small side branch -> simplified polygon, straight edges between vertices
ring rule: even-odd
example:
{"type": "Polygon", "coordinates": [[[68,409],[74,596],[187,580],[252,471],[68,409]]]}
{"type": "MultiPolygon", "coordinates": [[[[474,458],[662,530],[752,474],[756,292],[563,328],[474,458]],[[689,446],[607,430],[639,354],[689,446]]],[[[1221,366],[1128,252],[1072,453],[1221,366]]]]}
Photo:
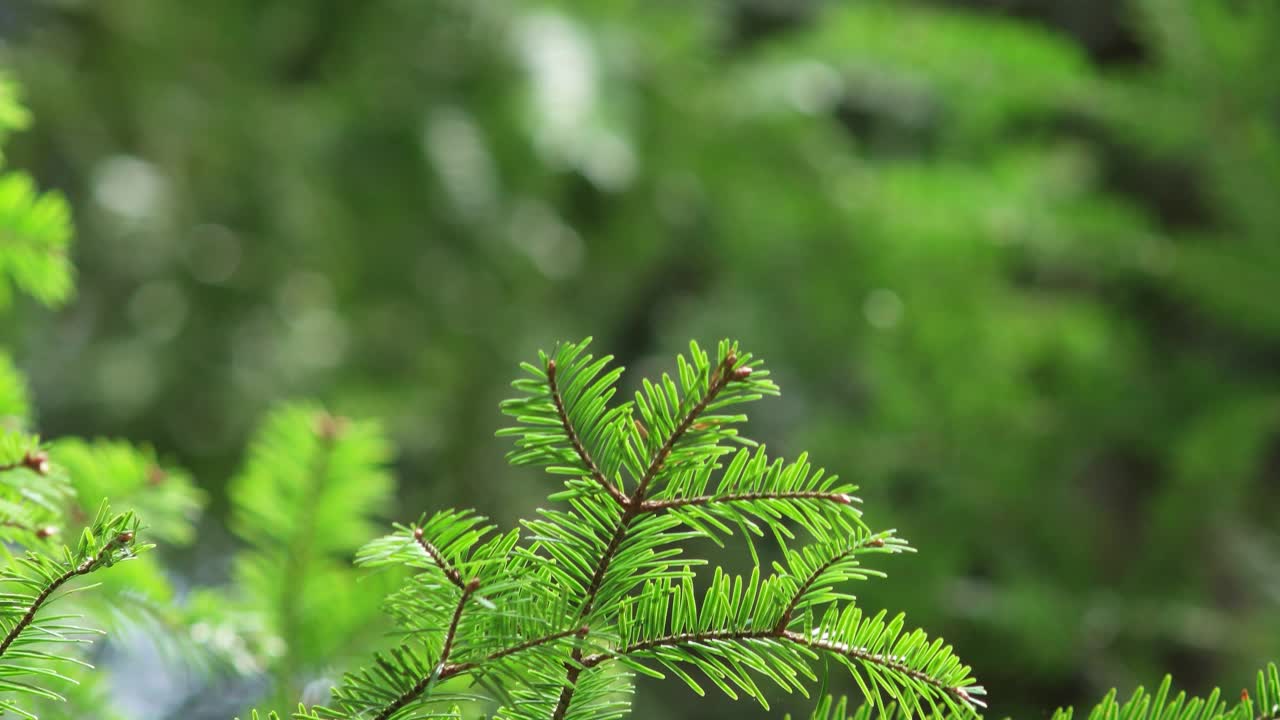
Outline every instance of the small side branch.
{"type": "Polygon", "coordinates": [[[125,531],[102,547],[96,555],[85,560],[79,565],[66,571],[58,576],[37,595],[26,612],[6,635],[0,645],[0,658],[4,655],[25,629],[30,626],[39,610],[59,588],[74,577],[88,574],[101,565],[111,552],[121,545],[126,544],[133,539],[133,533],[125,531]]]}
{"type": "Polygon", "coordinates": [[[489,663],[574,635],[582,636],[586,634],[588,628],[584,627],[569,629],[539,637],[492,653],[481,660],[473,662],[451,664],[444,667],[440,674],[440,678],[443,679],[468,672],[489,663]]]}
{"type": "Polygon", "coordinates": [[[413,687],[398,697],[375,716],[375,720],[386,720],[422,694],[434,682],[442,678],[456,637],[457,631],[465,606],[480,585],[480,581],[474,578],[463,585],[461,595],[456,606],[447,630],[439,661],[434,672],[421,678],[413,687]]]}
{"type": "Polygon", "coordinates": [[[970,706],[982,707],[986,705],[972,696],[962,687],[949,686],[924,672],[913,669],[896,657],[870,652],[864,648],[814,637],[808,637],[802,634],[786,630],[781,637],[801,645],[830,652],[884,667],[908,676],[920,682],[927,684],[944,693],[970,706]]]}
{"type": "Polygon", "coordinates": [[[666,636],[641,642],[610,653],[599,653],[584,657],[581,663],[584,667],[593,667],[618,657],[663,647],[673,647],[685,645],[700,645],[710,642],[728,642],[758,640],[773,640],[790,643],[841,655],[853,659],[883,667],[929,685],[937,690],[958,700],[971,707],[983,707],[983,703],[972,696],[965,688],[947,685],[926,673],[909,667],[900,658],[871,652],[863,648],[775,628],[766,630],[737,631],[731,630],[697,632],[666,636]]]}
{"type": "Polygon", "coordinates": [[[10,519],[0,522],[0,526],[13,528],[33,534],[38,539],[43,540],[58,534],[58,529],[53,526],[43,526],[35,529],[31,526],[17,520],[10,519]]]}
{"type": "Polygon", "coordinates": [[[451,563],[447,561],[436,547],[425,539],[422,528],[415,528],[413,534],[415,541],[440,569],[452,584],[465,591],[467,584],[463,581],[459,572],[451,563]]]}
{"type": "Polygon", "coordinates": [[[583,658],[581,665],[588,668],[593,667],[618,657],[663,647],[671,647],[689,644],[698,644],[717,641],[742,641],[764,639],[781,639],[781,634],[771,629],[764,630],[744,631],[727,630],[686,633],[666,636],[640,642],[611,653],[597,653],[583,658]]]}
{"type": "MultiPolygon", "coordinates": [[[[713,372],[707,392],[686,415],[652,458],[635,491],[620,501],[623,511],[610,542],[601,556],[587,590],[579,616],[584,621],[592,609],[606,573],[623,541],[632,522],[641,515],[645,496],[649,486],[661,471],[673,448],[730,380],[743,380],[750,376],[750,368],[733,369],[738,357],[731,350],[713,372]]],[[[551,720],[565,720],[582,670],[584,657],[581,647],[576,647],[571,655],[571,660],[565,664],[566,677],[551,720]]],[[[554,378],[555,364],[551,361],[548,365],[548,378],[554,378]]],[[[562,420],[569,426],[562,413],[562,420]]]]}
{"type": "Polygon", "coordinates": [[[618,503],[625,506],[628,502],[628,498],[618,488],[608,481],[592,457],[587,451],[580,437],[570,421],[557,382],[556,362],[550,359],[547,364],[547,374],[549,390],[559,419],[577,455],[587,469],[590,477],[618,503]]]}
{"type": "Polygon", "coordinates": [[[5,472],[21,468],[29,469],[39,475],[45,475],[49,472],[50,466],[48,454],[42,450],[28,451],[20,461],[4,464],[0,464],[0,472],[5,472]]]}
{"type": "Polygon", "coordinates": [[[843,505],[853,504],[854,499],[847,494],[816,491],[791,491],[787,492],[761,492],[703,496],[644,501],[641,507],[642,512],[648,512],[680,508],[684,507],[758,501],[789,501],[804,500],[825,501],[843,505]]]}
{"type": "Polygon", "coordinates": [[[775,632],[784,632],[791,620],[794,612],[804,596],[821,575],[837,563],[864,548],[869,547],[884,547],[885,543],[881,537],[875,536],[853,545],[841,552],[834,555],[825,562],[814,569],[798,587],[774,628],[775,632]]]}
{"type": "Polygon", "coordinates": [[[739,380],[747,378],[750,373],[750,368],[732,369],[738,360],[735,353],[729,352],[713,372],[707,392],[685,416],[664,442],[652,458],[632,499],[638,502],[642,501],[649,486],[662,469],[667,459],[677,442],[683,437],[698,418],[714,400],[730,380],[739,380]]]}
{"type": "MultiPolygon", "coordinates": [[[[589,585],[583,605],[579,613],[579,619],[585,619],[590,613],[603,582],[604,577],[626,534],[632,521],[639,515],[639,502],[632,502],[627,506],[611,539],[603,554],[589,585]]],[[[564,720],[576,688],[576,684],[583,669],[581,663],[583,656],[581,647],[575,647],[571,655],[571,661],[566,664],[566,683],[562,688],[552,720],[564,720]]]]}

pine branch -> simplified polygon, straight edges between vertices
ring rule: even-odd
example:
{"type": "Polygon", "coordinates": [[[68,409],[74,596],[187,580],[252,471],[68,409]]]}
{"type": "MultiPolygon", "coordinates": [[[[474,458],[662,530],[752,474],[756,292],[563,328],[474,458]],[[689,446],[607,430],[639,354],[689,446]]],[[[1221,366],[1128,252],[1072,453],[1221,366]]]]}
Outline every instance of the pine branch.
{"type": "MultiPolygon", "coordinates": [[[[1280,668],[1272,661],[1257,672],[1255,694],[1246,689],[1241,689],[1238,701],[1229,703],[1221,689],[1215,688],[1205,696],[1190,696],[1184,691],[1174,691],[1172,677],[1167,675],[1153,692],[1139,686],[1126,701],[1119,700],[1117,691],[1113,689],[1090,711],[1080,713],[1080,717],[1097,718],[1121,718],[1125,720],[1275,720],[1280,717],[1280,668]]],[[[1075,708],[1057,708],[1050,720],[1073,720],[1076,716],[1075,708]]]]}
{"type": "Polygon", "coordinates": [[[8,282],[0,282],[0,298],[7,303],[9,285],[19,288],[46,306],[56,307],[68,300],[74,292],[74,272],[67,252],[72,233],[70,208],[64,198],[56,192],[39,193],[34,182],[25,172],[0,173],[0,239],[4,240],[2,274],[8,282]]]}
{"type": "MultiPolygon", "coordinates": [[[[57,533],[57,528],[64,522],[64,510],[75,494],[64,467],[53,464],[37,436],[7,430],[0,430],[0,526],[4,540],[26,546],[34,539],[43,540],[57,533]]],[[[4,392],[5,359],[0,355],[0,395],[4,392]]],[[[86,520],[95,507],[88,507],[82,520],[86,520]]],[[[100,496],[91,501],[96,504],[100,496]]]]}
{"type": "Polygon", "coordinates": [[[285,550],[282,582],[280,586],[280,629],[285,642],[284,656],[276,668],[276,693],[292,694],[289,677],[298,670],[297,642],[301,634],[301,619],[299,615],[300,588],[312,554],[312,539],[317,529],[317,506],[323,496],[329,477],[329,466],[336,443],[345,425],[344,420],[322,412],[316,416],[313,431],[318,441],[310,470],[306,478],[307,486],[302,494],[299,531],[290,538],[289,547],[285,550]]]}
{"type": "Polygon", "coordinates": [[[151,547],[137,542],[139,524],[132,512],[112,516],[104,502],[91,524],[84,530],[74,548],[64,546],[57,555],[33,552],[15,557],[13,565],[5,569],[0,581],[20,589],[0,593],[0,657],[3,661],[5,691],[28,696],[34,706],[22,707],[11,697],[0,698],[0,713],[34,718],[43,700],[63,701],[67,699],[48,687],[15,679],[25,674],[77,684],[75,668],[87,665],[65,646],[88,642],[88,636],[100,634],[100,630],[80,626],[68,621],[77,616],[43,611],[55,600],[75,591],[66,589],[70,581],[132,558],[151,547]],[[56,669],[57,664],[66,664],[73,672],[56,669]]]}
{"type": "Polygon", "coordinates": [[[610,407],[609,402],[616,392],[616,383],[623,373],[620,367],[608,368],[613,356],[594,357],[584,352],[590,342],[589,338],[579,343],[562,343],[553,358],[540,353],[541,364],[522,363],[521,367],[531,376],[517,379],[511,384],[524,396],[501,403],[502,412],[516,419],[518,425],[498,430],[498,436],[516,436],[516,448],[506,456],[513,465],[539,465],[554,473],[575,476],[592,488],[605,490],[615,504],[621,505],[627,495],[609,478],[616,478],[625,461],[621,428],[630,422],[631,404],[623,403],[610,407]]]}
{"type": "Polygon", "coordinates": [[[676,509],[685,507],[760,501],[777,501],[782,502],[800,500],[813,500],[830,502],[842,505],[851,505],[855,499],[848,494],[817,491],[803,491],[773,492],[761,491],[761,492],[720,495],[703,495],[695,497],[677,498],[643,501],[641,509],[645,512],[676,509]]]}
{"type": "Polygon", "coordinates": [[[613,483],[609,482],[585,447],[579,435],[570,420],[557,381],[557,366],[555,360],[551,359],[546,364],[546,375],[549,389],[556,413],[570,441],[574,451],[588,471],[590,477],[616,501],[624,507],[631,501],[613,483]]]}
{"type": "Polygon", "coordinates": [[[744,380],[751,374],[751,368],[747,367],[733,369],[738,360],[736,354],[731,349],[725,356],[712,375],[708,392],[684,416],[680,423],[668,436],[663,444],[651,459],[632,498],[633,502],[642,502],[649,486],[658,475],[675,445],[693,425],[697,419],[731,380],[744,380]]]}
{"type": "Polygon", "coordinates": [[[33,621],[37,613],[51,595],[67,582],[75,577],[88,574],[106,564],[112,554],[132,542],[135,536],[134,531],[126,530],[119,533],[114,539],[103,546],[96,554],[64,572],[45,585],[41,592],[34,598],[29,608],[19,621],[12,627],[0,643],[0,657],[3,657],[13,643],[33,621]]]}
{"type": "Polygon", "coordinates": [[[487,664],[572,636],[584,638],[589,630],[586,625],[549,634],[493,652],[479,661],[448,665],[441,672],[442,679],[469,672],[481,668],[487,664]]]}
{"type": "Polygon", "coordinates": [[[435,563],[450,582],[461,589],[466,589],[466,584],[462,581],[461,576],[457,569],[443,557],[439,550],[432,544],[424,539],[424,532],[422,527],[414,528],[413,535],[416,542],[435,563]]]}
{"type": "MultiPolygon", "coordinates": [[[[675,445],[727,384],[731,380],[745,379],[750,373],[749,367],[733,370],[738,358],[731,349],[725,355],[712,375],[708,390],[686,414],[651,459],[637,487],[624,505],[624,510],[616,528],[597,565],[596,570],[587,588],[579,619],[585,619],[591,611],[606,574],[633,521],[645,511],[643,504],[647,490],[659,473],[675,445]]],[[[566,679],[551,720],[563,720],[572,701],[576,685],[582,671],[583,650],[579,646],[574,649],[570,660],[566,665],[566,679]]],[[[553,362],[549,367],[549,372],[554,370],[553,362]]]]}
{"type": "Polygon", "coordinates": [[[479,580],[473,578],[465,586],[452,616],[445,638],[439,662],[442,667],[448,661],[457,633],[457,629],[467,602],[480,586],[479,580]]]}
{"type": "MultiPolygon", "coordinates": [[[[235,577],[243,600],[270,610],[260,631],[266,638],[283,640],[283,655],[269,658],[268,671],[275,681],[274,698],[292,706],[296,679],[322,663],[338,662],[377,617],[379,607],[370,595],[390,591],[394,579],[388,574],[357,588],[349,557],[381,529],[374,518],[390,501],[394,483],[386,469],[390,459],[390,447],[377,423],[334,416],[316,404],[298,403],[276,408],[263,419],[254,435],[246,462],[228,487],[232,503],[231,528],[248,546],[235,558],[235,577]],[[326,633],[305,643],[306,628],[323,622],[326,633]]],[[[400,542],[422,558],[421,550],[406,536],[400,542]]]]}
{"type": "Polygon", "coordinates": [[[884,538],[879,536],[870,536],[833,555],[827,560],[812,570],[796,589],[774,628],[778,632],[785,631],[791,620],[794,612],[808,591],[825,572],[862,549],[869,547],[883,548],[886,544],[884,538]]]}
{"type": "Polygon", "coordinates": [[[866,649],[844,643],[809,637],[793,631],[784,631],[780,637],[800,645],[822,650],[846,657],[886,668],[928,685],[956,699],[973,708],[985,707],[985,702],[974,698],[964,687],[947,685],[925,672],[910,667],[897,657],[870,652],[866,649]]]}
{"type": "Polygon", "coordinates": [[[610,406],[621,371],[583,352],[587,343],[563,343],[554,357],[521,365],[528,375],[512,383],[524,396],[501,404],[517,425],[498,432],[517,439],[508,460],[567,476],[564,490],[550,497],[569,506],[546,508],[521,523],[529,543],[520,543],[520,530],[498,536],[470,511],[440,513],[366,545],[357,558],[361,565],[414,567],[419,573],[386,603],[408,639],[333,689],[338,709],[312,708],[322,718],[389,720],[446,710],[450,694],[437,683],[464,674],[505,698],[497,716],[514,720],[618,720],[629,711],[630,670],[660,677],[659,665],[702,692],[687,668],[695,669],[733,698],[739,690],[768,707],[757,680],[761,675],[789,691],[803,691],[818,678],[813,660],[827,655],[847,667],[867,698],[882,710],[890,697],[909,715],[934,710],[971,718],[983,692],[949,646],[919,630],[903,630],[903,617],[865,616],[842,584],[884,574],[862,565],[862,554],[910,551],[891,531],[875,533],[862,521],[853,486],[811,465],[804,453],[791,462],[769,457],[761,447],[731,451],[724,440],[755,446],[733,427],[747,418],[722,409],[778,392],[760,363],[724,340],[713,357],[691,343],[692,356],[677,356],[677,375],[644,382],[634,401],[610,406]],[[701,559],[680,560],[685,540],[732,535],[734,526],[759,536],[771,531],[783,548],[783,559],[766,578],[758,558],[750,577],[729,576],[719,569],[699,602],[692,569],[701,559]],[[621,674],[600,668],[612,659],[627,667],[621,674]],[[788,550],[800,529],[813,540],[788,550]]]}
{"type": "MultiPolygon", "coordinates": [[[[587,590],[579,615],[579,620],[586,618],[590,613],[606,573],[623,540],[632,521],[638,516],[640,506],[638,500],[627,505],[609,543],[601,557],[587,590]]],[[[582,670],[581,661],[583,656],[581,645],[573,649],[570,662],[566,663],[566,683],[562,688],[559,698],[551,720],[563,720],[573,697],[574,689],[582,670]]],[[[633,499],[641,496],[638,489],[633,499]]]]}
{"type": "Polygon", "coordinates": [[[582,659],[580,664],[585,668],[591,668],[611,660],[665,647],[699,646],[719,642],[742,642],[768,640],[792,643],[796,645],[825,651],[886,668],[931,686],[937,690],[947,694],[973,708],[985,707],[985,703],[976,699],[963,687],[946,685],[927,673],[910,667],[897,658],[843,643],[808,637],[802,634],[776,627],[765,630],[718,630],[682,633],[650,639],[610,652],[595,653],[582,659]]]}
{"type": "Polygon", "coordinates": [[[316,708],[324,718],[361,718],[372,717],[376,720],[388,720],[415,701],[421,699],[435,685],[456,676],[484,671],[495,663],[543,647],[572,636],[585,637],[586,627],[568,629],[548,634],[498,649],[476,660],[454,663],[450,661],[462,632],[463,611],[483,584],[475,577],[465,584],[457,602],[453,605],[439,658],[429,665],[405,662],[409,655],[402,651],[393,651],[395,664],[378,659],[379,668],[375,674],[364,671],[363,677],[349,675],[344,690],[334,692],[346,709],[346,713],[338,713],[328,708],[316,708]],[[405,689],[394,696],[371,703],[360,694],[359,690],[369,688],[371,679],[379,683],[389,679],[405,681],[405,689]],[[414,674],[411,680],[399,672],[414,666],[421,667],[421,671],[414,674]]]}
{"type": "Polygon", "coordinates": [[[24,468],[43,476],[48,473],[50,468],[48,454],[42,451],[28,451],[21,460],[4,464],[0,464],[0,472],[5,472],[21,468],[24,468]]]}
{"type": "Polygon", "coordinates": [[[463,586],[461,595],[457,603],[447,630],[441,655],[434,673],[425,676],[410,690],[402,695],[375,716],[375,720],[386,720],[391,717],[402,708],[422,694],[432,683],[439,680],[449,658],[456,637],[458,626],[467,602],[479,587],[480,583],[478,579],[472,579],[463,586]]]}
{"type": "Polygon", "coordinates": [[[596,653],[583,658],[582,665],[588,668],[597,666],[607,661],[634,654],[663,647],[673,647],[721,641],[743,641],[769,639],[782,639],[784,634],[773,629],[762,630],[715,630],[700,632],[692,632],[663,636],[639,642],[615,651],[596,653]]]}
{"type": "Polygon", "coordinates": [[[409,527],[397,526],[397,532],[367,544],[357,555],[358,564],[369,567],[409,566],[421,571],[387,601],[387,607],[408,635],[425,639],[423,644],[404,645],[376,659],[377,667],[347,675],[342,686],[333,692],[342,710],[316,708],[324,718],[390,718],[418,703],[442,701],[441,693],[431,691],[438,682],[467,673],[488,681],[512,675],[517,666],[502,661],[521,655],[520,672],[532,665],[557,669],[568,651],[557,646],[559,640],[586,632],[581,628],[547,629],[543,617],[565,618],[569,613],[558,612],[552,582],[532,580],[529,576],[545,566],[517,548],[519,532],[491,535],[494,528],[472,512],[442,511],[409,527]],[[472,579],[454,584],[453,577],[472,579]],[[432,640],[441,632],[438,646],[432,640]],[[441,576],[449,582],[435,582],[441,576]]]}

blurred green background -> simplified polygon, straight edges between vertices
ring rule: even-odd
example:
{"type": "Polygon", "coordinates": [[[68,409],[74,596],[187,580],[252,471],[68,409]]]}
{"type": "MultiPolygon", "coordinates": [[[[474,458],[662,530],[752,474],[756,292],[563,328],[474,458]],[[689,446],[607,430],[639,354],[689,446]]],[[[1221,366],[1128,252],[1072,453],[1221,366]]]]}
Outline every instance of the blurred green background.
{"type": "MultiPolygon", "coordinates": [[[[753,408],[753,432],[786,457],[809,449],[819,463],[860,483],[872,525],[896,527],[920,549],[859,595],[865,605],[907,609],[910,620],[949,638],[991,692],[993,716],[1035,717],[1173,672],[1189,690],[1243,686],[1280,645],[1280,5],[1270,0],[997,0],[935,3],[792,0],[505,2],[498,0],[278,0],[5,0],[0,6],[0,61],[22,85],[36,125],[13,140],[7,158],[72,199],[77,225],[78,301],[55,315],[29,310],[3,327],[32,377],[45,433],[122,436],[145,442],[192,471],[214,498],[199,548],[172,561],[189,583],[226,578],[223,484],[240,464],[245,438],[266,409],[283,398],[316,397],[348,415],[384,417],[397,445],[403,521],[444,506],[473,506],[506,524],[527,513],[553,488],[554,478],[505,467],[497,407],[518,362],[559,339],[596,335],[597,346],[640,374],[665,369],[686,340],[732,336],[769,361],[785,394],[753,408]]],[[[709,718],[760,710],[645,681],[638,717],[709,718]]]]}

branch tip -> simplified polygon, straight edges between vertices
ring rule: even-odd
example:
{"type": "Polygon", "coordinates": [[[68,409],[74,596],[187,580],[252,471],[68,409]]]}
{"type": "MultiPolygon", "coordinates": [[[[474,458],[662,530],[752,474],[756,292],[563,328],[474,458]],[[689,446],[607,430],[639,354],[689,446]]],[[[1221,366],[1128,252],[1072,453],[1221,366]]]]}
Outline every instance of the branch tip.
{"type": "Polygon", "coordinates": [[[424,539],[423,528],[419,527],[413,530],[413,538],[418,545],[444,574],[451,584],[468,592],[468,584],[464,583],[458,570],[444,558],[439,549],[424,539]]]}
{"type": "Polygon", "coordinates": [[[326,412],[321,412],[316,415],[314,431],[319,438],[325,442],[330,443],[338,439],[345,431],[349,422],[346,417],[336,416],[326,412]]]}
{"type": "Polygon", "coordinates": [[[573,449],[586,471],[587,475],[621,506],[626,507],[629,499],[612,483],[608,480],[584,445],[583,441],[571,421],[558,385],[556,377],[554,360],[549,360],[547,366],[547,384],[551,399],[563,430],[573,449]]]}
{"type": "Polygon", "coordinates": [[[157,486],[164,484],[168,477],[168,473],[161,467],[153,464],[147,468],[146,478],[148,485],[157,486]]]}
{"type": "Polygon", "coordinates": [[[41,450],[27,451],[22,460],[22,466],[42,476],[47,475],[50,468],[49,458],[47,452],[41,450]]]}

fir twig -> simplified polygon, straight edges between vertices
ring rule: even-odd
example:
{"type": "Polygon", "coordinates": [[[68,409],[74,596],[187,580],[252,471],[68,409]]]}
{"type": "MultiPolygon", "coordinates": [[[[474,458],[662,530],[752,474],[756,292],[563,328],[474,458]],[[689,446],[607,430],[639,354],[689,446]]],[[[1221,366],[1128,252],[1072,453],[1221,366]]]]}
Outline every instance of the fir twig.
{"type": "Polygon", "coordinates": [[[589,629],[584,626],[579,628],[571,628],[542,636],[491,653],[479,661],[446,666],[441,672],[441,679],[443,679],[477,669],[489,663],[571,636],[585,636],[589,629]]]}
{"type": "Polygon", "coordinates": [[[729,351],[712,375],[708,391],[690,411],[686,413],[679,425],[675,428],[652,458],[632,498],[633,502],[642,502],[649,486],[662,469],[673,448],[731,379],[745,379],[750,373],[750,368],[732,369],[737,361],[736,353],[729,351]]]}
{"type": "Polygon", "coordinates": [[[123,531],[100,549],[96,554],[58,576],[45,586],[34,599],[26,612],[0,642],[0,658],[4,655],[26,628],[33,622],[38,611],[61,586],[75,577],[91,573],[105,562],[114,551],[133,540],[135,534],[131,531],[123,531]]]}
{"type": "Polygon", "coordinates": [[[618,503],[625,507],[629,502],[629,498],[604,476],[594,459],[587,451],[576,429],[570,421],[557,381],[557,367],[554,360],[548,360],[546,367],[546,374],[551,397],[557,414],[575,452],[589,472],[590,477],[618,503]]]}
{"type": "Polygon", "coordinates": [[[793,631],[784,631],[781,637],[797,644],[823,650],[854,659],[878,665],[910,677],[917,681],[931,686],[972,707],[985,707],[985,703],[975,698],[963,687],[941,684],[937,679],[926,673],[912,668],[893,656],[871,653],[864,648],[827,640],[817,637],[809,637],[793,631]]]}
{"type": "Polygon", "coordinates": [[[297,671],[297,642],[301,634],[301,621],[299,609],[299,589],[312,557],[312,538],[317,529],[316,518],[316,506],[324,494],[329,477],[329,466],[335,445],[345,425],[345,421],[321,411],[315,418],[313,430],[317,443],[307,477],[307,486],[302,498],[301,528],[291,539],[290,546],[286,552],[280,599],[280,630],[285,642],[284,658],[276,667],[276,692],[291,695],[290,674],[297,671]]]}
{"type": "Polygon", "coordinates": [[[425,676],[415,685],[388,705],[376,715],[374,720],[386,720],[426,691],[432,684],[443,678],[443,673],[454,643],[462,614],[468,601],[481,584],[476,578],[463,585],[461,595],[456,605],[447,630],[441,655],[434,672],[425,676]]]}
{"type": "Polygon", "coordinates": [[[4,464],[0,464],[0,472],[6,472],[21,468],[29,469],[39,475],[45,475],[49,472],[50,466],[48,454],[42,450],[26,452],[21,460],[4,464]]]}
{"type": "Polygon", "coordinates": [[[434,545],[425,540],[422,528],[414,528],[413,535],[415,541],[440,569],[450,582],[461,589],[465,589],[467,584],[462,581],[459,571],[448,562],[434,545]]]}
{"type": "Polygon", "coordinates": [[[660,637],[640,642],[613,652],[592,654],[581,659],[581,665],[585,668],[591,668],[610,660],[645,651],[664,647],[697,646],[715,642],[742,642],[764,640],[771,640],[790,643],[837,654],[890,669],[936,688],[971,707],[984,707],[984,703],[972,697],[964,688],[945,685],[926,673],[913,669],[894,657],[871,652],[863,648],[817,638],[811,638],[799,633],[774,627],[766,630],[720,630],[684,633],[660,637]]]}
{"type": "MultiPolygon", "coordinates": [[[[728,351],[712,375],[707,391],[687,413],[652,457],[636,489],[623,505],[624,509],[612,536],[600,558],[586,591],[578,619],[585,619],[591,611],[606,573],[634,520],[646,511],[644,504],[645,494],[678,441],[689,429],[731,379],[745,379],[749,371],[742,373],[732,370],[738,359],[733,351],[728,351]]],[[[573,650],[570,661],[566,663],[566,682],[562,689],[551,720],[563,720],[572,701],[577,682],[584,667],[582,647],[577,645],[573,650]]],[[[549,364],[549,375],[554,369],[554,361],[549,364]]]]}
{"type": "Polygon", "coordinates": [[[333,690],[339,708],[314,708],[322,718],[389,720],[415,713],[457,715],[438,683],[463,674],[508,696],[498,715],[513,720],[584,720],[622,717],[629,709],[630,676],[596,669],[614,659],[634,671],[660,675],[659,665],[702,692],[683,665],[699,671],[733,698],[738,689],[765,704],[754,678],[758,673],[790,691],[804,691],[820,655],[840,661],[879,708],[886,693],[912,712],[940,711],[970,718],[983,692],[949,646],[919,630],[903,631],[903,617],[867,616],[840,585],[884,573],[861,564],[861,553],[898,553],[911,549],[889,531],[875,533],[862,522],[850,485],[810,467],[806,454],[787,464],[758,450],[732,452],[722,444],[747,417],[719,410],[778,392],[763,369],[726,340],[714,361],[692,343],[692,362],[679,356],[677,377],[645,382],[634,403],[607,404],[621,371],[601,372],[611,358],[583,355],[584,343],[563,345],[556,358],[522,366],[531,376],[512,383],[528,397],[504,401],[502,409],[521,426],[498,431],[518,439],[509,459],[514,465],[539,465],[571,478],[553,500],[567,500],[569,509],[543,509],[519,531],[489,536],[494,528],[470,511],[443,511],[365,546],[358,561],[369,566],[406,565],[423,574],[390,598],[389,607],[410,637],[424,633],[432,640],[402,643],[333,690]],[[719,569],[699,601],[690,561],[679,560],[683,541],[730,531],[734,521],[753,533],[771,529],[781,542],[794,537],[787,524],[793,522],[811,535],[814,542],[785,554],[771,575],[758,562],[749,576],[730,576],[719,569]],[[796,618],[825,606],[822,620],[802,626],[796,618]],[[629,490],[614,476],[623,470],[636,482],[629,490]],[[708,487],[719,472],[718,490],[708,487]]]}
{"type": "Polygon", "coordinates": [[[852,504],[855,500],[848,494],[817,491],[791,491],[773,492],[764,491],[760,492],[720,495],[705,495],[694,497],[643,501],[642,512],[675,509],[691,506],[703,506],[715,504],[740,502],[808,500],[826,501],[844,505],[852,504]]]}
{"type": "MultiPolygon", "coordinates": [[[[585,619],[591,611],[605,575],[624,538],[631,523],[639,514],[640,506],[639,502],[633,502],[627,505],[606,549],[602,554],[586,592],[579,614],[579,619],[585,619]]],[[[575,686],[583,668],[581,662],[583,655],[581,646],[577,646],[572,652],[570,661],[566,663],[566,683],[562,688],[552,720],[563,720],[573,696],[575,686]]],[[[639,497],[639,490],[633,497],[639,497]]]]}
{"type": "Polygon", "coordinates": [[[833,555],[829,559],[812,570],[809,574],[797,587],[774,628],[778,632],[785,631],[791,620],[794,612],[805,595],[821,575],[838,563],[859,551],[868,547],[884,547],[885,543],[884,539],[878,536],[871,536],[833,555]]]}

